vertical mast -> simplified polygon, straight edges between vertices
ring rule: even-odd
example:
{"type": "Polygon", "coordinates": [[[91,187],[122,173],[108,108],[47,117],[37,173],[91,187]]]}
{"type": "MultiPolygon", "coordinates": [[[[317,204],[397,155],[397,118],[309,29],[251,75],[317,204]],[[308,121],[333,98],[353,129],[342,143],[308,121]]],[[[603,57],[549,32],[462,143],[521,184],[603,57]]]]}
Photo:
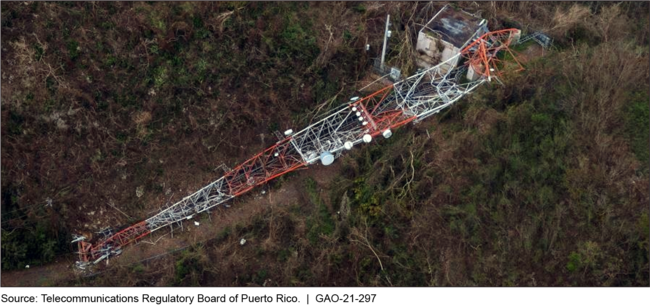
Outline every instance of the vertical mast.
{"type": "Polygon", "coordinates": [[[386,50],[388,34],[389,30],[390,20],[390,15],[387,15],[386,25],[385,28],[383,45],[381,59],[380,68],[383,72],[384,68],[384,63],[386,50]]]}

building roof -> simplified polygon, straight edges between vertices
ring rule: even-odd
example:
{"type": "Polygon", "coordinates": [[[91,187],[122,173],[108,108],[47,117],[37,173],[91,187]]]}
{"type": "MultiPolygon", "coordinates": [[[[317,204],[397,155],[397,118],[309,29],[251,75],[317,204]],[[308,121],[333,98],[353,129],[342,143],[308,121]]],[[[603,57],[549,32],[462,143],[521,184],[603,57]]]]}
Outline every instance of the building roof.
{"type": "Polygon", "coordinates": [[[468,41],[479,31],[486,21],[479,17],[474,16],[464,11],[455,9],[446,4],[424,27],[423,31],[436,34],[443,40],[450,43],[459,48],[463,46],[468,41]]]}

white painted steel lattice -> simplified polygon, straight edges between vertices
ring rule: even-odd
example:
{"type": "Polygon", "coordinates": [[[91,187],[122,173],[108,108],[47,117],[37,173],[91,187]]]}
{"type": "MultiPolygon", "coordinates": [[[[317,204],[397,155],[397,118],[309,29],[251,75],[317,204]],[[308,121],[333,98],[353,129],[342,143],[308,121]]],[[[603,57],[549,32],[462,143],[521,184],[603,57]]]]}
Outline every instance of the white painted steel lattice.
{"type": "Polygon", "coordinates": [[[392,130],[410,122],[418,122],[451,105],[480,85],[498,76],[498,69],[501,64],[497,57],[498,51],[506,51],[517,29],[511,29],[487,33],[471,42],[461,53],[434,67],[427,69],[360,99],[356,98],[324,115],[321,119],[298,132],[286,131],[283,139],[240,165],[229,171],[222,177],[150,218],[135,224],[115,234],[106,234],[93,243],[78,235],[73,242],[78,242],[80,256],[79,267],[84,267],[90,263],[97,263],[112,256],[120,254],[123,247],[157,230],[175,225],[182,227],[182,222],[240,195],[283,174],[320,161],[327,165],[340,156],[342,152],[362,143],[368,143],[379,136],[389,138],[392,134],[392,130]],[[481,77],[473,81],[464,80],[463,75],[470,68],[481,77]],[[466,65],[449,70],[448,62],[465,61],[466,65]]]}

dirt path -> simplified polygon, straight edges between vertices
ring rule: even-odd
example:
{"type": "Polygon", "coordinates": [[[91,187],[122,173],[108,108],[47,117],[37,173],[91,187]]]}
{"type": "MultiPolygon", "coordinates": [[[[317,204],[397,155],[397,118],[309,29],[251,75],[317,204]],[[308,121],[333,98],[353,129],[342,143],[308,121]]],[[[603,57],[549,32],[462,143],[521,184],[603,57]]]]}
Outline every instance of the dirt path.
{"type": "Polygon", "coordinates": [[[74,278],[74,272],[71,268],[75,261],[71,259],[60,259],[54,263],[42,266],[34,267],[27,269],[2,272],[0,282],[2,287],[24,287],[47,286],[53,285],[63,280],[74,278]]]}
{"type": "MultiPolygon", "coordinates": [[[[163,230],[144,239],[136,245],[126,247],[122,255],[98,266],[94,272],[101,273],[115,265],[130,265],[181,248],[211,239],[227,227],[246,221],[261,213],[268,208],[287,206],[303,200],[301,192],[302,182],[308,177],[312,177],[317,183],[320,188],[327,188],[334,177],[340,173],[340,163],[336,163],[328,167],[317,165],[313,167],[299,172],[293,177],[286,181],[277,190],[270,190],[267,185],[253,189],[245,196],[226,203],[211,211],[209,215],[203,214],[183,223],[184,230],[175,229],[173,234],[168,230],[163,230]],[[199,222],[198,227],[193,223],[199,222]]],[[[55,263],[23,270],[10,271],[2,273],[1,285],[6,287],[21,286],[45,286],[63,283],[76,277],[73,267],[74,258],[60,259],[55,263]]]]}

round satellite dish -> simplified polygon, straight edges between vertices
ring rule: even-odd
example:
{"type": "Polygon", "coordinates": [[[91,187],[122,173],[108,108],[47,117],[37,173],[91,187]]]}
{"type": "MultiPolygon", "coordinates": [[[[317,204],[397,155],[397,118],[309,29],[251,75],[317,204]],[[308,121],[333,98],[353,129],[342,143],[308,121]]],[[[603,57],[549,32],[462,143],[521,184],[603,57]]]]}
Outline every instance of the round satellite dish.
{"type": "Polygon", "coordinates": [[[323,152],[320,157],[320,159],[323,165],[327,166],[332,164],[334,160],[334,156],[329,152],[323,152]]]}
{"type": "Polygon", "coordinates": [[[392,135],[392,131],[390,129],[388,129],[386,130],[381,134],[386,138],[390,138],[392,135]]]}
{"type": "Polygon", "coordinates": [[[274,156],[277,157],[279,156],[279,153],[275,152],[277,153],[274,153],[274,156]]]}
{"type": "Polygon", "coordinates": [[[353,147],[353,143],[349,141],[348,141],[344,143],[344,148],[347,150],[351,150],[353,147]]]}
{"type": "Polygon", "coordinates": [[[363,141],[366,143],[370,143],[372,140],[372,136],[368,134],[367,134],[363,136],[363,141]]]}
{"type": "Polygon", "coordinates": [[[291,129],[289,129],[285,131],[284,134],[285,136],[289,136],[293,134],[293,130],[291,129]]]}
{"type": "Polygon", "coordinates": [[[358,118],[359,121],[363,121],[363,118],[361,117],[358,118]]]}
{"type": "Polygon", "coordinates": [[[368,124],[369,123],[365,121],[361,124],[363,125],[364,125],[364,126],[368,124]]]}
{"type": "Polygon", "coordinates": [[[356,112],[356,116],[361,116],[361,112],[356,112]]]}
{"type": "Polygon", "coordinates": [[[352,109],[353,112],[357,111],[357,109],[358,108],[354,107],[352,109]]]}

